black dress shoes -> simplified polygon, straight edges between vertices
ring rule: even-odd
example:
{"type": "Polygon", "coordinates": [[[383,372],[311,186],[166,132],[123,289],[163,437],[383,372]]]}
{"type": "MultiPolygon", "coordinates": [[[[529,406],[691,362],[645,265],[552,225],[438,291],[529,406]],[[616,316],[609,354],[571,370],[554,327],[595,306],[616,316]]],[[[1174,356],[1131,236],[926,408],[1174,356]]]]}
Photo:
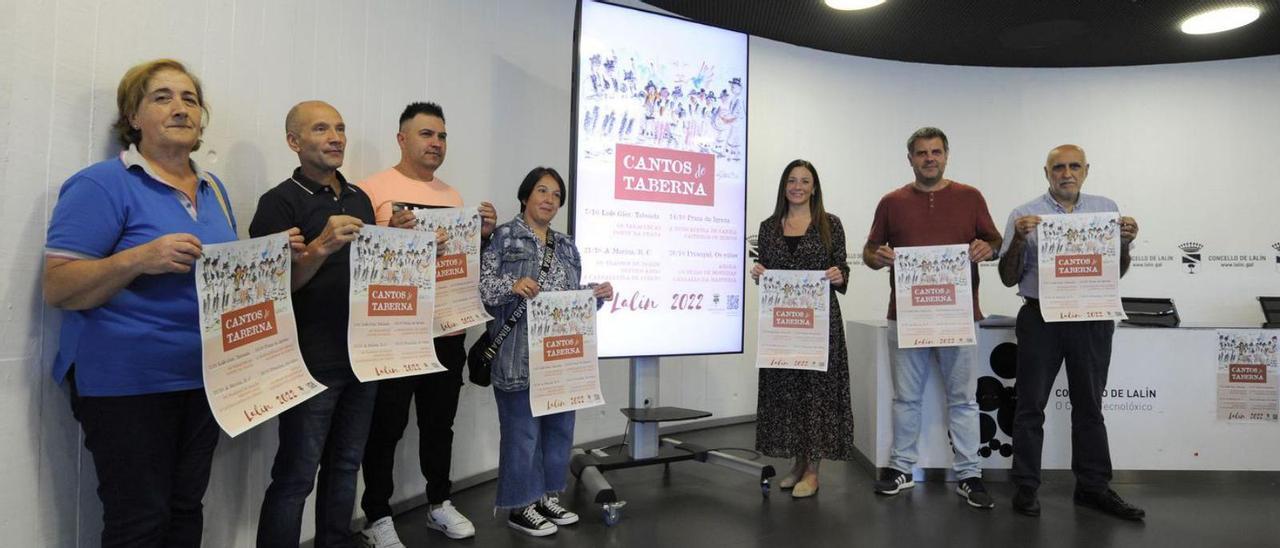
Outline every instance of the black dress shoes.
{"type": "Polygon", "coordinates": [[[1116,493],[1110,489],[1099,492],[1075,491],[1074,500],[1076,505],[1092,508],[1125,520],[1138,521],[1145,517],[1145,511],[1126,502],[1116,493]]]}
{"type": "Polygon", "coordinates": [[[1020,486],[1012,500],[1012,508],[1019,513],[1030,516],[1037,517],[1041,514],[1041,507],[1037,497],[1037,493],[1036,489],[1020,486]]]}

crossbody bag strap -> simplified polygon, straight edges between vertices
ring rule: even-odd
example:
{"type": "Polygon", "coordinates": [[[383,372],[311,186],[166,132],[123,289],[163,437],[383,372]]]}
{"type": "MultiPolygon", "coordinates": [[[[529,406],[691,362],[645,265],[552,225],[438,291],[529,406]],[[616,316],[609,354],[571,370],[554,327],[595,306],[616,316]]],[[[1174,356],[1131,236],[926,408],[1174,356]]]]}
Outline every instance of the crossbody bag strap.
{"type": "Polygon", "coordinates": [[[220,181],[218,181],[216,177],[210,175],[213,180],[211,186],[214,192],[216,198],[229,225],[234,232],[235,227],[231,220],[229,209],[224,195],[222,189],[220,181]]]}
{"type": "MultiPolygon", "coordinates": [[[[527,299],[522,299],[499,332],[492,339],[489,348],[484,352],[490,359],[495,356],[502,343],[523,316],[527,307],[527,299]]],[[[538,280],[539,285],[545,284],[553,257],[555,241],[550,233],[547,239],[546,248],[543,254],[538,280]]]]}

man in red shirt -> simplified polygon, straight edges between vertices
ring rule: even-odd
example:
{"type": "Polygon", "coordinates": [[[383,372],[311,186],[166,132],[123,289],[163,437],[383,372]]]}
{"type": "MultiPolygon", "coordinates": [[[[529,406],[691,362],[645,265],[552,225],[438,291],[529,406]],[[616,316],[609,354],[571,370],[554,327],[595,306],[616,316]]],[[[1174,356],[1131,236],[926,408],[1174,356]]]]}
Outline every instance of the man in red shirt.
{"type": "MultiPolygon", "coordinates": [[[[913,181],[885,195],[878,204],[863,254],[864,262],[873,269],[893,268],[896,247],[969,244],[971,270],[974,322],[982,318],[978,300],[978,262],[994,259],[1002,240],[980,192],[976,188],[943,178],[949,151],[946,135],[938,128],[926,127],[915,131],[907,141],[908,159],[916,176],[913,181]]],[[[893,440],[888,469],[874,487],[877,493],[891,496],[914,486],[912,471],[918,456],[916,446],[921,424],[920,405],[930,368],[937,367],[943,379],[950,425],[951,442],[955,455],[953,466],[958,480],[957,492],[973,507],[988,509],[995,505],[982,483],[979,455],[979,426],[973,346],[898,349],[893,275],[891,271],[888,316],[889,341],[893,384],[893,440]]]]}

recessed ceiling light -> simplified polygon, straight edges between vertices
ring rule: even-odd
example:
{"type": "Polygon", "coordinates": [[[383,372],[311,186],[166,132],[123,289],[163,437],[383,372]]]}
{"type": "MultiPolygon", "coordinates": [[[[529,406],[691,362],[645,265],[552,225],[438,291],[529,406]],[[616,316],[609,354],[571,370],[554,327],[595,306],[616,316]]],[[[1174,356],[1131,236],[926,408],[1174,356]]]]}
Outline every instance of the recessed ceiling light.
{"type": "Polygon", "coordinates": [[[1242,6],[1223,8],[1203,13],[1184,20],[1181,25],[1182,32],[1195,35],[1217,33],[1238,28],[1253,22],[1260,17],[1260,10],[1254,7],[1242,6]]]}
{"type": "Polygon", "coordinates": [[[825,0],[826,4],[833,9],[845,11],[867,9],[882,4],[886,0],[825,0]]]}

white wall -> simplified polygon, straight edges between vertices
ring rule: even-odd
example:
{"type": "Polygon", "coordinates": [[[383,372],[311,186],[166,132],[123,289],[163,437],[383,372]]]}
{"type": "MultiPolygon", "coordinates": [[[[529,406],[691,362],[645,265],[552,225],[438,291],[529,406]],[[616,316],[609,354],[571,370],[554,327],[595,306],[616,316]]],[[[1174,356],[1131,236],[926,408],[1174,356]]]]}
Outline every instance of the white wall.
{"type": "MultiPolygon", "coordinates": [[[[827,209],[843,218],[853,256],[862,248],[879,197],[913,178],[905,154],[905,139],[918,127],[932,125],[946,130],[952,147],[947,177],[979,187],[986,197],[993,217],[1002,233],[1010,210],[1047,190],[1042,168],[1047,150],[1064,142],[1084,146],[1092,167],[1083,192],[1111,196],[1142,228],[1132,253],[1168,257],[1149,266],[1136,266],[1122,282],[1123,295],[1174,297],[1185,321],[1258,326],[1263,321],[1255,296],[1280,293],[1280,269],[1272,243],[1280,243],[1280,224],[1275,221],[1280,192],[1272,169],[1280,117],[1280,56],[1191,64],[1117,68],[1043,69],[982,68],[911,64],[838,55],[760,39],[751,40],[750,172],[749,233],[771,212],[780,170],[794,157],[813,160],[823,181],[827,209]],[[1178,245],[1189,240],[1203,243],[1206,262],[1197,275],[1185,274],[1178,245]],[[1212,256],[1254,254],[1251,267],[1228,266],[1212,256]]],[[[883,319],[888,296],[887,272],[855,266],[843,310],[846,319],[883,319]]],[[[1014,290],[1002,287],[992,262],[982,269],[981,299],[985,313],[1013,315],[1019,303],[1014,290]]]]}
{"type": "MultiPolygon", "coordinates": [[[[129,65],[162,55],[180,58],[204,79],[213,114],[200,158],[226,181],[243,227],[247,225],[258,195],[287,176],[297,160],[282,143],[283,115],[299,99],[325,99],[341,110],[349,127],[346,174],[357,179],[396,162],[395,119],[406,102],[433,99],[446,107],[452,146],[441,176],[459,186],[467,201],[493,200],[504,219],[515,213],[516,182],[532,165],[547,164],[567,170],[573,0],[566,0],[190,1],[2,1],[0,10],[0,217],[17,229],[0,239],[0,429],[0,535],[12,546],[97,546],[101,519],[92,464],[69,412],[65,391],[48,380],[59,316],[40,302],[39,281],[44,231],[60,183],[78,169],[113,154],[114,85],[129,65]]],[[[917,125],[937,125],[949,131],[954,146],[949,176],[982,187],[1000,226],[1010,208],[1043,190],[1038,168],[1048,147],[1071,140],[1087,147],[1094,168],[1086,190],[1111,195],[1144,225],[1139,248],[1174,254],[1172,245],[1192,238],[1223,250],[1261,248],[1280,238],[1270,212],[1280,191],[1268,181],[1269,133],[1280,117],[1269,91],[1280,87],[1280,58],[1126,69],[1036,70],[939,67],[857,59],[753,39],[749,217],[753,225],[769,213],[779,169],[795,156],[813,160],[824,177],[830,210],[842,216],[856,251],[879,196],[910,178],[902,142],[917,125]]],[[[206,546],[249,546],[275,446],[273,423],[220,445],[206,502],[206,546]]],[[[745,356],[670,358],[663,367],[662,404],[711,410],[719,417],[751,414],[755,409],[754,326],[748,322],[745,356]]],[[[1186,306],[1186,316],[1251,320],[1249,304],[1231,300],[1280,286],[1274,269],[1255,269],[1233,280],[1221,299],[1209,275],[1162,280],[1186,306]]],[[[467,386],[458,413],[454,476],[463,478],[496,465],[496,419],[490,392],[467,386]]],[[[627,370],[621,360],[603,364],[607,406],[579,414],[578,440],[621,434],[624,422],[615,409],[626,404],[627,370]]],[[[842,299],[846,318],[881,317],[886,293],[884,274],[855,267],[850,295],[842,299]]],[[[420,492],[412,427],[402,445],[398,501],[420,492]]],[[[988,272],[983,297],[989,312],[1012,313],[1017,300],[988,272]]],[[[1149,275],[1135,271],[1126,288],[1149,275]]]]}

